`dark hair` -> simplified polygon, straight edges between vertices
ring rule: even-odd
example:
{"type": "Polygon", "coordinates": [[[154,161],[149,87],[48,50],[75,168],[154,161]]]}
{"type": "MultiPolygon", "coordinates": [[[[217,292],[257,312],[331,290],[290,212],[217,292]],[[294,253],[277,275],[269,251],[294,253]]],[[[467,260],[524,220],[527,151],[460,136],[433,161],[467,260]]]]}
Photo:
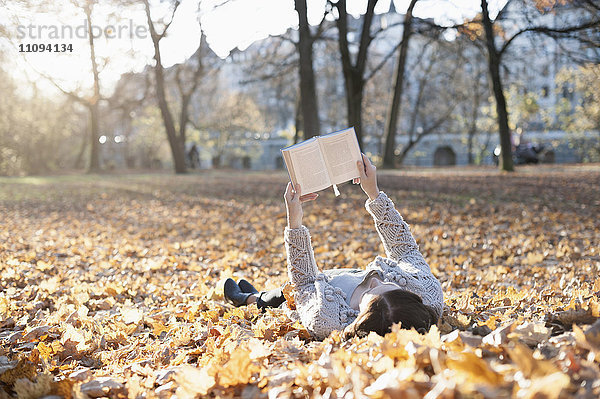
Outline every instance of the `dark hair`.
{"type": "Polygon", "coordinates": [[[437,318],[436,314],[432,308],[424,304],[419,296],[406,290],[399,289],[395,289],[373,297],[368,304],[364,311],[360,312],[355,321],[344,330],[344,335],[346,339],[354,336],[363,337],[373,331],[382,336],[391,331],[391,326],[396,323],[401,322],[401,328],[408,329],[415,328],[418,332],[423,333],[427,332],[432,325],[437,323],[437,318]]]}

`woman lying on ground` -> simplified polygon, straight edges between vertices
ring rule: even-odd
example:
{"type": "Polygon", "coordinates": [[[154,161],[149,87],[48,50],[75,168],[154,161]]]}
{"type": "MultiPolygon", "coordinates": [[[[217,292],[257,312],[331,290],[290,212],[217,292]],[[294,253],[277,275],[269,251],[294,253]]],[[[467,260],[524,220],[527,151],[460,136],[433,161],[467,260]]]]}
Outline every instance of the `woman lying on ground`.
{"type": "MultiPolygon", "coordinates": [[[[419,250],[409,228],[387,195],[378,189],[375,168],[363,153],[363,162],[356,162],[360,172],[360,179],[355,179],[369,198],[364,206],[374,219],[376,229],[383,243],[387,257],[378,256],[364,269],[333,269],[320,272],[316,265],[308,229],[302,225],[303,212],[301,203],[316,199],[318,194],[312,193],[301,196],[299,184],[295,193],[289,182],[284,196],[286,205],[288,223],[284,233],[289,278],[294,287],[296,306],[301,322],[316,339],[324,339],[334,330],[343,330],[345,337],[369,335],[370,330],[384,336],[394,323],[401,323],[402,328],[414,328],[420,332],[425,332],[442,317],[443,297],[440,283],[434,276],[419,250]]],[[[229,278],[225,283],[224,292],[227,300],[237,306],[256,303],[259,308],[277,307],[284,302],[285,298],[281,289],[259,292],[245,279],[237,283],[229,278]]]]}

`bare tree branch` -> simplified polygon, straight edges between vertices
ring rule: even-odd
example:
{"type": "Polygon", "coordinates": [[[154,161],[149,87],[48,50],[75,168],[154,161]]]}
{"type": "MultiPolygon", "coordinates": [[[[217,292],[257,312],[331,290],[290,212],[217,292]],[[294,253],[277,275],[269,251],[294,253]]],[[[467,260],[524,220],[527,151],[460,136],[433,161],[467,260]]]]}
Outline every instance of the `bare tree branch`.
{"type": "Polygon", "coordinates": [[[175,14],[181,2],[180,0],[176,0],[172,11],[170,19],[165,25],[163,30],[161,34],[159,34],[159,40],[163,38],[166,34],[168,29],[172,23],[174,19],[175,14]]]}
{"type": "Polygon", "coordinates": [[[404,22],[397,22],[390,25],[389,25],[385,28],[381,28],[372,33],[372,36],[375,38],[383,32],[387,31],[395,27],[404,25],[404,22]]]}
{"type": "Polygon", "coordinates": [[[327,1],[325,9],[324,14],[317,28],[315,33],[312,37],[312,41],[318,40],[324,32],[325,31],[326,19],[327,15],[331,12],[332,8],[331,7],[331,2],[327,1]]]}
{"type": "Polygon", "coordinates": [[[403,42],[401,40],[397,45],[388,52],[383,58],[370,72],[365,78],[365,81],[369,81],[387,62],[395,53],[397,49],[401,46],[403,42]]]}
{"type": "Polygon", "coordinates": [[[556,38],[566,35],[568,36],[569,33],[579,32],[588,29],[600,27],[600,18],[580,25],[572,26],[567,27],[558,29],[545,26],[535,26],[526,28],[521,30],[514,34],[511,38],[507,40],[498,52],[500,58],[515,39],[523,34],[528,32],[532,32],[541,33],[551,37],[556,38]]]}

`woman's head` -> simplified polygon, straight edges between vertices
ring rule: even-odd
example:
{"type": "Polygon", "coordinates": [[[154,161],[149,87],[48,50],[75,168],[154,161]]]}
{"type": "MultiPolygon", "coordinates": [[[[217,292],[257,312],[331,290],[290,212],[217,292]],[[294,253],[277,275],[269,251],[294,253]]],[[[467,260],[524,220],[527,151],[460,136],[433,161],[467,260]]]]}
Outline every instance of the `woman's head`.
{"type": "Polygon", "coordinates": [[[363,337],[373,331],[382,336],[391,331],[391,326],[396,323],[401,323],[401,327],[408,329],[413,328],[422,333],[428,331],[431,326],[437,323],[437,317],[433,309],[423,303],[419,296],[403,289],[395,288],[383,284],[375,287],[363,295],[360,304],[360,311],[357,319],[343,331],[346,338],[355,336],[363,337]]]}

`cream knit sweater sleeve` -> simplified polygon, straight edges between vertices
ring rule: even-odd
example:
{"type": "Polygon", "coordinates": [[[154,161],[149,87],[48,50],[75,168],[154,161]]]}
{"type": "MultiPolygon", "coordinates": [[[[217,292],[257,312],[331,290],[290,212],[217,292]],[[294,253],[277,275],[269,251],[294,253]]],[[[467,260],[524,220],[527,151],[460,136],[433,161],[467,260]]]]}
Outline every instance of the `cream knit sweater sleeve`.
{"type": "Polygon", "coordinates": [[[430,269],[427,263],[423,257],[407,223],[403,219],[399,212],[396,210],[393,202],[382,190],[374,200],[367,200],[365,206],[374,219],[375,227],[383,244],[387,257],[398,262],[407,262],[425,272],[430,273],[430,269]]]}
{"type": "Polygon", "coordinates": [[[314,283],[318,270],[314,257],[313,249],[311,243],[311,239],[308,228],[301,226],[301,227],[292,229],[286,226],[284,233],[284,239],[287,256],[287,265],[289,280],[297,287],[305,284],[314,283]]]}

